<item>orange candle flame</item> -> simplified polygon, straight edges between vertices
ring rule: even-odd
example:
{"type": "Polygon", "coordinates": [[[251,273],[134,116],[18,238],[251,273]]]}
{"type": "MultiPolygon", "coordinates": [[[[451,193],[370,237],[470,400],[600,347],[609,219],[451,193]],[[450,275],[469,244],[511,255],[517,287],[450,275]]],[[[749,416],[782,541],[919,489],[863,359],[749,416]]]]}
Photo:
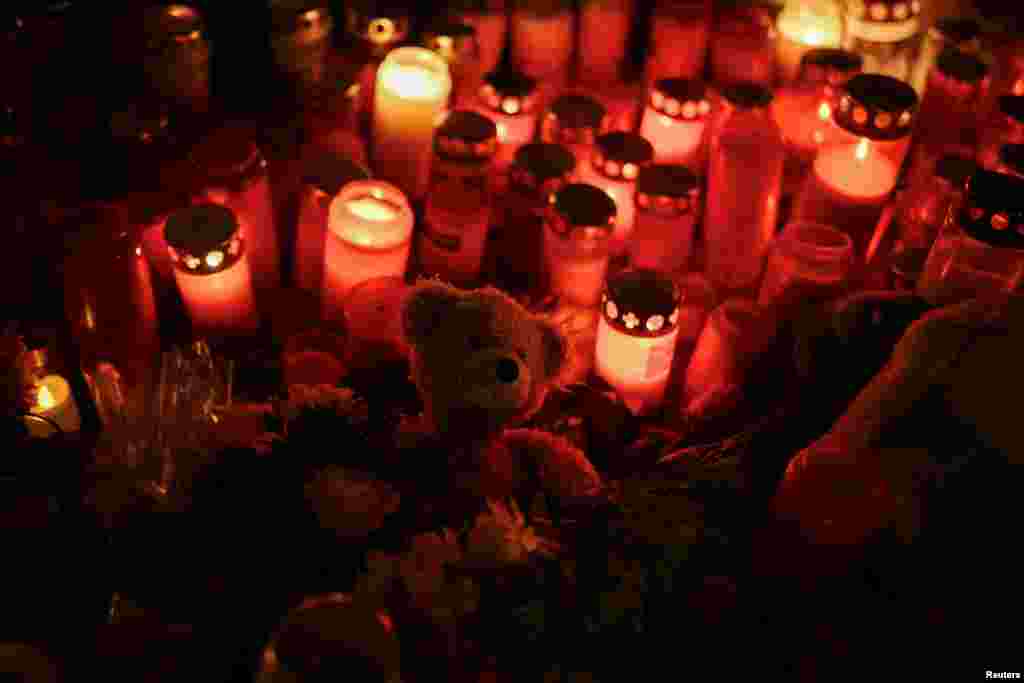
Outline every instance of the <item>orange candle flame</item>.
{"type": "Polygon", "coordinates": [[[39,409],[46,410],[53,408],[56,404],[56,400],[52,393],[47,386],[43,385],[38,388],[37,395],[37,405],[39,409]]]}
{"type": "Polygon", "coordinates": [[[870,149],[870,144],[868,138],[861,138],[856,147],[855,152],[855,156],[858,161],[863,161],[867,159],[870,149]]]}
{"type": "Polygon", "coordinates": [[[826,102],[822,102],[818,109],[818,116],[822,122],[828,121],[831,116],[831,109],[830,105],[826,102]]]}

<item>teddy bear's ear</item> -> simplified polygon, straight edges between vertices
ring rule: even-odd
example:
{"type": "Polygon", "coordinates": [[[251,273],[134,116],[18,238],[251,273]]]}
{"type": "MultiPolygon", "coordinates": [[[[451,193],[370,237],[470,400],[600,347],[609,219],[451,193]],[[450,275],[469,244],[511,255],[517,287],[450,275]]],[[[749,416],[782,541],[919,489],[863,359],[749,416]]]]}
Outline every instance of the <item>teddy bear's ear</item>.
{"type": "Polygon", "coordinates": [[[541,339],[544,362],[545,376],[548,381],[554,380],[563,372],[569,359],[569,350],[568,341],[558,328],[547,322],[541,322],[541,339]]]}
{"type": "Polygon", "coordinates": [[[452,311],[459,301],[459,293],[452,287],[438,281],[423,281],[416,285],[406,300],[402,309],[402,331],[407,343],[415,347],[422,345],[439,326],[443,318],[452,311]]]}

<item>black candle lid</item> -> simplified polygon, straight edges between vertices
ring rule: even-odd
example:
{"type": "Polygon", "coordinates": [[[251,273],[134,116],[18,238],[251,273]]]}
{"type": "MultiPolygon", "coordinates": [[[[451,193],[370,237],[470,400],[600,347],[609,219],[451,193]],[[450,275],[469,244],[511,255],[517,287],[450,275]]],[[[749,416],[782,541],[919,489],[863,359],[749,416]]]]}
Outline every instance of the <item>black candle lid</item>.
{"type": "Polygon", "coordinates": [[[640,171],[637,183],[635,202],[638,210],[670,215],[679,215],[694,212],[700,197],[700,185],[698,177],[686,165],[676,164],[654,164],[643,167],[640,171]]]}
{"type": "Polygon", "coordinates": [[[513,115],[531,111],[536,103],[536,80],[521,72],[511,69],[500,69],[485,76],[483,85],[480,90],[480,99],[492,110],[508,115],[513,115]]]}
{"type": "Polygon", "coordinates": [[[532,143],[520,147],[516,152],[510,172],[510,182],[522,191],[530,193],[539,193],[546,196],[559,190],[567,184],[576,166],[576,159],[570,150],[562,145],[550,143],[532,143]]]}
{"type": "Polygon", "coordinates": [[[980,170],[969,180],[967,197],[960,213],[961,225],[966,233],[978,240],[995,247],[1005,248],[1024,249],[1024,180],[1005,174],[980,170]]]}
{"type": "Polygon", "coordinates": [[[479,56],[479,44],[476,30],[473,26],[450,19],[442,18],[431,23],[424,33],[424,46],[439,54],[447,61],[451,63],[465,63],[477,60],[479,56]]]}
{"type": "Polygon", "coordinates": [[[569,234],[575,228],[592,228],[609,234],[613,231],[617,209],[615,203],[607,193],[593,185],[577,183],[567,185],[551,196],[549,217],[552,222],[552,228],[555,233],[563,236],[569,234]]]}
{"type": "Polygon", "coordinates": [[[285,35],[297,33],[329,33],[333,27],[333,18],[324,0],[287,0],[272,3],[270,8],[271,12],[271,27],[273,32],[280,35],[285,35]]]}
{"type": "Polygon", "coordinates": [[[978,169],[977,163],[973,159],[957,155],[945,155],[936,162],[934,172],[936,176],[945,180],[957,187],[963,187],[978,169]]]}
{"type": "Polygon", "coordinates": [[[346,3],[346,32],[367,43],[376,55],[382,56],[407,38],[410,31],[410,20],[408,8],[404,6],[401,0],[362,0],[364,1],[346,3]]]}
{"type": "Polygon", "coordinates": [[[982,27],[976,19],[963,17],[944,17],[937,20],[934,26],[928,32],[934,35],[954,46],[963,45],[979,38],[982,32],[982,27]]]}
{"type": "Polygon", "coordinates": [[[964,52],[954,47],[948,47],[941,52],[937,59],[936,64],[937,71],[946,77],[965,84],[975,84],[981,81],[988,74],[988,66],[977,56],[964,52]]]}
{"type": "Polygon", "coordinates": [[[679,78],[665,78],[657,81],[651,91],[649,101],[652,108],[660,113],[673,118],[685,120],[690,120],[706,118],[710,112],[711,108],[706,86],[703,82],[695,80],[679,78]]]}
{"type": "Polygon", "coordinates": [[[601,135],[595,142],[595,147],[591,162],[595,169],[608,178],[630,181],[638,177],[640,168],[653,160],[654,149],[650,142],[638,134],[618,131],[601,135]]]}
{"type": "Polygon", "coordinates": [[[917,94],[911,86],[896,78],[878,74],[860,74],[853,77],[845,84],[834,119],[838,125],[856,135],[876,140],[894,140],[910,134],[918,101],[917,94]]]}
{"type": "Polygon", "coordinates": [[[672,278],[656,270],[644,269],[627,269],[610,276],[606,282],[602,298],[602,313],[605,321],[614,328],[632,336],[654,337],[667,334],[675,329],[678,319],[681,296],[680,290],[672,278]]]}
{"type": "Polygon", "coordinates": [[[856,53],[845,50],[833,48],[819,48],[808,51],[801,60],[799,80],[808,83],[823,83],[836,87],[841,85],[851,77],[861,72],[863,65],[863,57],[856,53]]]}
{"type": "Polygon", "coordinates": [[[172,249],[172,256],[185,270],[199,274],[205,274],[225,269],[240,258],[242,245],[238,235],[239,223],[233,211],[217,204],[201,204],[173,212],[169,216],[164,228],[165,241],[172,249]],[[215,252],[221,255],[214,260],[209,259],[215,252]]]}
{"type": "Polygon", "coordinates": [[[1004,95],[999,97],[998,104],[1000,112],[1013,122],[1017,124],[1024,124],[1024,95],[1004,95]]]}
{"type": "Polygon", "coordinates": [[[773,94],[770,89],[757,83],[749,82],[736,82],[726,86],[720,91],[723,98],[731,107],[742,109],[750,109],[765,108],[769,106],[773,98],[773,94]]]}
{"type": "Polygon", "coordinates": [[[594,98],[585,95],[573,93],[561,96],[554,100],[542,120],[541,127],[541,139],[545,142],[568,144],[590,144],[607,128],[607,112],[604,106],[594,98]]]}
{"type": "Polygon", "coordinates": [[[364,166],[337,154],[329,152],[321,152],[304,162],[303,178],[306,184],[320,190],[330,196],[335,196],[342,187],[350,182],[370,179],[370,172],[364,166]]]}
{"type": "Polygon", "coordinates": [[[455,161],[483,161],[493,157],[497,147],[497,126],[491,119],[476,112],[467,110],[458,110],[450,113],[435,133],[434,144],[435,154],[440,158],[455,161]]]}

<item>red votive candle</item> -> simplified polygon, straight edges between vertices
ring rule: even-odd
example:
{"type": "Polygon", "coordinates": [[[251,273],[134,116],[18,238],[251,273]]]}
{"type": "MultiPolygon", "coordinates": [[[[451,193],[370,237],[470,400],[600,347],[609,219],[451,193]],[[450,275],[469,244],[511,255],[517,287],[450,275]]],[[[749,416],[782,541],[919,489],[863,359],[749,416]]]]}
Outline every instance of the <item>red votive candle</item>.
{"type": "Polygon", "coordinates": [[[600,136],[595,142],[589,162],[581,164],[577,170],[580,181],[604,190],[615,203],[617,214],[611,247],[614,253],[622,253],[626,248],[633,231],[635,215],[634,198],[637,178],[641,169],[653,160],[653,147],[649,141],[635,133],[613,132],[600,136]]]}
{"type": "Polygon", "coordinates": [[[657,163],[686,165],[696,172],[703,171],[703,152],[706,125],[711,113],[711,106],[706,87],[699,81],[672,78],[658,80],[652,88],[641,121],[640,134],[654,146],[654,159],[657,163]]]}
{"type": "Polygon", "coordinates": [[[479,91],[474,109],[494,121],[497,133],[498,147],[494,160],[495,169],[500,173],[506,173],[520,147],[531,142],[534,138],[539,105],[536,81],[522,73],[511,70],[502,70],[487,74],[479,91]]]}
{"type": "Polygon", "coordinates": [[[367,129],[371,127],[374,114],[377,70],[386,55],[392,50],[403,44],[409,36],[411,24],[407,9],[400,4],[384,0],[365,3],[346,3],[346,33],[352,46],[349,61],[354,62],[358,72],[359,108],[361,125],[367,129]]]}
{"type": "Polygon", "coordinates": [[[545,264],[552,292],[567,304],[588,307],[596,306],[599,302],[610,258],[610,243],[616,217],[616,205],[606,192],[591,185],[574,183],[567,185],[550,197],[549,205],[545,212],[544,247],[545,264]]]}
{"type": "Polygon", "coordinates": [[[331,48],[334,23],[326,2],[301,2],[271,3],[271,50],[275,65],[282,76],[293,84],[299,98],[304,99],[322,86],[328,76],[328,64],[331,48]]]}
{"type": "Polygon", "coordinates": [[[571,4],[562,0],[513,0],[511,18],[511,45],[510,56],[511,64],[518,70],[536,79],[546,92],[556,92],[564,88],[568,83],[575,39],[575,14],[571,4]]]}
{"type": "Polygon", "coordinates": [[[582,0],[579,9],[579,18],[577,64],[577,78],[584,83],[612,83],[618,81],[624,60],[635,13],[633,0],[582,0]]]}
{"type": "Polygon", "coordinates": [[[798,222],[788,224],[772,244],[758,300],[761,306],[781,306],[798,305],[813,300],[820,301],[839,296],[846,287],[854,258],[852,241],[848,235],[833,227],[819,224],[798,222]]]}
{"type": "Polygon", "coordinates": [[[508,13],[504,0],[458,0],[450,9],[452,16],[460,22],[472,26],[476,30],[480,51],[480,65],[482,73],[491,73],[497,69],[505,46],[508,29],[508,13]]]}
{"type": "Polygon", "coordinates": [[[843,48],[863,56],[865,73],[886,75],[906,82],[910,79],[911,73],[920,48],[920,32],[922,28],[920,16],[922,6],[920,0],[851,0],[843,4],[844,22],[843,48]]]}
{"type": "Polygon", "coordinates": [[[718,85],[741,82],[752,82],[770,88],[775,80],[776,35],[770,10],[766,7],[758,5],[747,6],[739,5],[724,11],[716,16],[714,28],[710,42],[710,65],[713,82],[718,85]]]}
{"type": "Polygon", "coordinates": [[[631,263],[636,267],[674,273],[685,271],[689,266],[697,221],[700,211],[701,190],[698,177],[684,166],[655,164],[641,169],[637,183],[635,203],[635,228],[628,247],[631,263]]]}
{"type": "Polygon", "coordinates": [[[577,93],[568,93],[553,100],[540,121],[540,142],[565,145],[572,153],[580,165],[590,159],[592,146],[598,137],[608,131],[609,121],[605,107],[595,98],[577,93]]]}
{"type": "Polygon", "coordinates": [[[452,85],[449,108],[456,109],[471,106],[479,89],[483,74],[480,61],[480,47],[475,27],[447,18],[442,18],[431,23],[424,35],[424,46],[440,55],[448,62],[452,85]]]}
{"type": "Polygon", "coordinates": [[[777,37],[777,56],[780,78],[783,83],[789,83],[797,79],[803,59],[810,50],[826,48],[838,48],[840,44],[842,21],[840,10],[835,0],[787,0],[776,21],[777,37]]]}
{"type": "Polygon", "coordinates": [[[712,17],[712,4],[710,0],[656,0],[651,14],[648,53],[646,65],[646,81],[651,84],[663,78],[700,79],[703,74],[712,17]]]}

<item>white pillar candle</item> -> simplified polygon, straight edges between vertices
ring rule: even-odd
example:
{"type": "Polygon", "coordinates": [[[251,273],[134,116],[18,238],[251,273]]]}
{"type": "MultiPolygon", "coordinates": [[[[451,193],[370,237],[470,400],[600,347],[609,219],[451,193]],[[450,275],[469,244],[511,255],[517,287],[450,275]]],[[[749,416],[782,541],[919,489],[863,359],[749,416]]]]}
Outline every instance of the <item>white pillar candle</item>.
{"type": "Polygon", "coordinates": [[[834,0],[788,0],[775,23],[778,32],[777,45],[777,62],[783,82],[790,82],[796,79],[803,56],[811,49],[820,48],[838,48],[840,44],[842,24],[840,11],[834,0]]]}
{"type": "Polygon", "coordinates": [[[654,153],[651,143],[636,133],[613,132],[601,136],[596,140],[589,163],[582,163],[577,171],[580,181],[604,190],[615,203],[617,211],[611,247],[614,254],[625,250],[633,231],[635,215],[634,198],[637,178],[641,169],[652,161],[654,153]]]}
{"type": "MultiPolygon", "coordinates": [[[[37,382],[36,389],[35,403],[30,410],[32,414],[52,420],[66,434],[78,432],[81,426],[79,411],[69,384],[64,378],[58,375],[47,375],[37,382]]],[[[46,436],[53,430],[48,427],[37,423],[30,419],[27,423],[30,432],[35,436],[46,436]]]]}
{"type": "Polygon", "coordinates": [[[605,192],[591,185],[574,183],[567,185],[551,197],[551,203],[546,211],[544,235],[544,257],[552,292],[566,303],[581,306],[594,306],[599,303],[610,258],[609,243],[614,226],[616,210],[614,202],[605,192]]]}
{"type": "Polygon", "coordinates": [[[324,255],[323,298],[325,319],[334,321],[343,315],[343,301],[353,287],[360,283],[377,277],[404,276],[409,256],[414,219],[412,208],[403,193],[395,185],[375,180],[353,181],[341,189],[330,205],[324,255]]]}
{"type": "Polygon", "coordinates": [[[452,86],[448,64],[441,56],[425,48],[405,47],[392,50],[384,60],[377,71],[374,107],[374,143],[373,154],[375,174],[394,184],[412,198],[421,198],[426,192],[431,159],[434,130],[440,116],[447,106],[452,86]]]}
{"type": "Polygon", "coordinates": [[[654,159],[657,163],[686,165],[696,172],[702,172],[704,134],[711,107],[704,85],[700,82],[673,78],[658,80],[652,89],[641,123],[640,132],[654,147],[654,159]]]}
{"type": "Polygon", "coordinates": [[[595,361],[597,373],[615,389],[634,414],[648,414],[660,406],[668,383],[678,333],[679,305],[679,290],[668,276],[652,270],[627,270],[610,277],[602,297],[602,316],[598,326],[595,361]]]}

